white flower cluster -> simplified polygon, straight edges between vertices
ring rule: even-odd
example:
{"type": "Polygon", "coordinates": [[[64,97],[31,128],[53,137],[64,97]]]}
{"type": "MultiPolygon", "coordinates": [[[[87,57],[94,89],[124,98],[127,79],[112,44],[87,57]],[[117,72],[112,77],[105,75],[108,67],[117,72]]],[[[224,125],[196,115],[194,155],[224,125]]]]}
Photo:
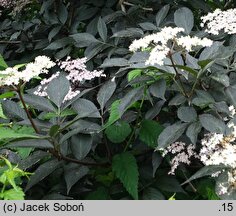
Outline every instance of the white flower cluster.
{"type": "Polygon", "coordinates": [[[194,158],[198,158],[198,157],[195,151],[195,146],[192,144],[187,145],[186,143],[182,142],[176,142],[172,144],[165,149],[162,155],[164,157],[165,155],[170,153],[171,154],[175,156],[170,160],[171,168],[171,169],[169,173],[168,174],[174,175],[175,173],[175,171],[181,163],[189,165],[191,163],[191,159],[194,158]]]}
{"type": "Polygon", "coordinates": [[[229,34],[235,34],[236,32],[236,9],[230,9],[226,11],[223,11],[219,9],[216,9],[213,13],[209,13],[205,16],[201,17],[202,22],[201,25],[203,28],[206,24],[207,29],[206,30],[207,32],[212,34],[217,35],[222,31],[229,34]]]}
{"type": "Polygon", "coordinates": [[[27,82],[31,80],[32,78],[36,77],[41,74],[47,74],[49,69],[56,65],[55,64],[55,63],[45,56],[39,56],[35,58],[34,62],[33,62],[26,64],[25,68],[24,70],[20,70],[16,68],[18,67],[10,67],[2,71],[0,71],[0,86],[6,86],[17,85],[21,82],[19,81],[27,82]]]}
{"type": "Polygon", "coordinates": [[[219,195],[225,195],[225,194],[229,195],[231,191],[236,189],[236,169],[232,169],[228,171],[227,172],[227,177],[228,177],[227,181],[224,182],[219,184],[219,195]]]}
{"type": "Polygon", "coordinates": [[[0,6],[4,8],[9,8],[15,5],[16,1],[17,0],[0,0],[0,6]]]}
{"type": "Polygon", "coordinates": [[[229,166],[233,168],[236,168],[236,146],[231,142],[235,141],[235,137],[233,134],[228,136],[224,136],[223,134],[209,133],[211,134],[206,134],[202,140],[201,141],[202,147],[199,154],[200,158],[201,161],[206,165],[224,165],[229,166]]]}
{"type": "Polygon", "coordinates": [[[206,38],[202,39],[197,37],[183,36],[179,36],[179,33],[184,32],[183,28],[174,27],[176,28],[168,27],[164,27],[160,32],[153,34],[145,36],[145,37],[138,40],[134,40],[132,44],[130,45],[129,50],[133,52],[134,52],[140,49],[143,50],[143,49],[152,48],[149,59],[146,61],[146,65],[156,65],[154,64],[162,65],[164,64],[164,60],[168,55],[171,50],[169,43],[172,41],[171,46],[175,45],[180,46],[186,50],[191,51],[194,47],[198,46],[205,47],[211,46],[213,42],[209,39],[206,38]]]}
{"type": "MultiPolygon", "coordinates": [[[[74,85],[78,84],[87,80],[91,80],[96,77],[104,77],[103,71],[96,71],[98,70],[91,71],[87,70],[85,64],[87,60],[88,59],[84,58],[74,60],[70,60],[69,56],[66,61],[59,62],[59,67],[69,74],[65,77],[70,81],[71,86],[69,91],[67,95],[65,97],[63,102],[69,101],[70,100],[77,96],[80,92],[80,90],[76,89],[73,88],[74,85]]],[[[43,79],[37,89],[34,93],[35,95],[44,96],[48,96],[46,92],[47,86],[47,84],[60,75],[60,72],[56,72],[58,73],[52,75],[51,77],[47,79],[43,79]]]]}

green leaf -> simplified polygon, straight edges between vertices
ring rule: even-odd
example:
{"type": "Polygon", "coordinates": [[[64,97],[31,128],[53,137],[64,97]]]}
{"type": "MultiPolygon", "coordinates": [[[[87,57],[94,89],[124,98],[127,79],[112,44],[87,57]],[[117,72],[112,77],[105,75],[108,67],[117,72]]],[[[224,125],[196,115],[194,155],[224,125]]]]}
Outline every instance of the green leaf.
{"type": "Polygon", "coordinates": [[[50,128],[49,133],[49,135],[52,137],[59,131],[60,127],[59,125],[54,125],[50,128]]]}
{"type": "Polygon", "coordinates": [[[97,100],[100,105],[101,109],[104,109],[105,106],[107,101],[110,99],[114,92],[116,88],[116,85],[115,81],[109,80],[111,81],[106,82],[100,89],[97,95],[97,100]]]}
{"type": "Polygon", "coordinates": [[[99,17],[97,26],[98,32],[103,41],[106,42],[107,38],[107,29],[106,25],[104,21],[101,17],[99,17]]]}
{"type": "Polygon", "coordinates": [[[119,111],[120,100],[117,100],[113,102],[110,109],[110,115],[108,121],[104,126],[103,129],[107,128],[108,127],[118,120],[119,119],[121,118],[119,111]]]}
{"type": "Polygon", "coordinates": [[[165,128],[159,136],[158,139],[158,149],[166,148],[169,145],[176,141],[184,132],[188,124],[186,123],[181,123],[183,124],[177,123],[174,124],[165,128]]]}
{"type": "Polygon", "coordinates": [[[10,128],[4,127],[0,127],[0,140],[3,139],[10,139],[25,138],[35,138],[35,139],[39,138],[38,136],[34,135],[26,134],[19,132],[16,131],[10,128]]]}
{"type": "Polygon", "coordinates": [[[74,110],[70,109],[66,109],[64,110],[60,113],[49,112],[42,116],[43,121],[44,120],[48,120],[56,117],[63,117],[75,115],[77,114],[74,110]]]}
{"type": "Polygon", "coordinates": [[[5,61],[2,55],[0,53],[0,70],[6,70],[4,69],[8,68],[8,66],[5,61]]]}
{"type": "Polygon", "coordinates": [[[17,187],[17,190],[14,189],[10,189],[3,192],[3,196],[4,200],[24,200],[24,197],[25,195],[22,189],[23,188],[17,187]]]}
{"type": "Polygon", "coordinates": [[[57,105],[57,107],[61,107],[62,104],[65,97],[69,91],[70,87],[70,84],[68,80],[64,75],[59,75],[61,76],[57,77],[50,82],[47,87],[46,91],[51,101],[57,105]]]}
{"type": "Polygon", "coordinates": [[[130,71],[127,76],[128,76],[128,82],[129,82],[138,77],[141,76],[142,72],[142,70],[140,69],[135,69],[131,71],[130,71]]]}
{"type": "Polygon", "coordinates": [[[2,104],[0,102],[0,118],[6,119],[8,118],[4,115],[2,107],[2,104]]]}
{"type": "Polygon", "coordinates": [[[184,29],[187,35],[188,34],[191,32],[191,31],[194,25],[194,18],[193,14],[191,10],[185,7],[183,7],[179,9],[174,13],[174,21],[176,25],[176,26],[184,28],[184,29]]]}
{"type": "Polygon", "coordinates": [[[128,137],[132,130],[131,130],[130,126],[127,122],[121,121],[119,121],[110,126],[106,128],[105,133],[110,141],[114,143],[122,143],[128,137]]]}
{"type": "Polygon", "coordinates": [[[153,148],[156,148],[157,146],[157,140],[159,136],[163,130],[164,129],[162,125],[161,125],[155,121],[151,120],[143,120],[141,123],[139,135],[140,140],[142,141],[149,146],[153,148]]]}
{"type": "Polygon", "coordinates": [[[0,99],[11,98],[15,96],[15,93],[13,92],[6,92],[0,95],[0,99]]]}
{"type": "Polygon", "coordinates": [[[134,199],[138,199],[138,179],[139,177],[138,168],[135,157],[131,154],[129,152],[125,152],[121,154],[119,154],[114,156],[112,163],[112,169],[116,176],[122,183],[126,189],[134,199]]]}

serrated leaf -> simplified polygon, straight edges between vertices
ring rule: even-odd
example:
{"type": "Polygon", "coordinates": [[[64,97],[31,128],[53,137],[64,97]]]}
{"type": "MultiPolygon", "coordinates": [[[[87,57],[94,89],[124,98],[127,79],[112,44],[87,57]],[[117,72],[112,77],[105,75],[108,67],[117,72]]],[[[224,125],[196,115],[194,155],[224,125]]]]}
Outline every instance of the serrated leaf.
{"type": "Polygon", "coordinates": [[[180,120],[184,122],[192,122],[197,120],[197,114],[196,110],[192,107],[189,107],[183,106],[179,108],[177,112],[177,115],[180,120]]]}
{"type": "Polygon", "coordinates": [[[5,190],[3,193],[4,200],[24,200],[25,195],[22,189],[23,188],[17,187],[17,190],[13,189],[5,190]]]}
{"type": "Polygon", "coordinates": [[[4,69],[8,68],[8,66],[5,61],[2,55],[0,53],[0,71],[2,70],[6,70],[4,69]]]}
{"type": "Polygon", "coordinates": [[[50,82],[47,87],[46,91],[51,101],[57,105],[57,107],[61,107],[62,104],[65,97],[68,93],[70,88],[70,84],[68,80],[64,75],[59,75],[61,76],[57,77],[50,82]]]}
{"type": "Polygon", "coordinates": [[[36,164],[41,160],[46,157],[49,157],[50,155],[50,153],[43,151],[39,151],[41,150],[33,152],[29,157],[28,157],[23,160],[21,160],[18,164],[19,168],[23,170],[25,170],[31,167],[36,164]]]}
{"type": "Polygon", "coordinates": [[[124,152],[124,153],[116,155],[113,158],[112,165],[112,169],[116,176],[122,183],[126,189],[134,199],[138,199],[138,179],[139,177],[138,168],[135,157],[131,154],[128,152],[124,152]]]}
{"type": "Polygon", "coordinates": [[[39,138],[39,137],[35,135],[25,134],[21,132],[18,132],[10,128],[2,127],[0,127],[0,139],[10,139],[25,138],[35,138],[35,139],[39,138]]]}
{"type": "Polygon", "coordinates": [[[166,81],[163,79],[161,79],[157,81],[149,87],[150,93],[155,97],[160,98],[164,100],[165,100],[166,85],[166,81]]]}
{"type": "Polygon", "coordinates": [[[60,3],[60,5],[58,11],[58,17],[61,23],[64,24],[66,23],[68,17],[68,13],[67,8],[64,4],[62,0],[60,3]]]}
{"type": "Polygon", "coordinates": [[[100,67],[102,68],[111,67],[118,67],[127,66],[129,65],[129,61],[127,59],[123,58],[109,58],[105,59],[103,63],[100,67]]]}
{"type": "Polygon", "coordinates": [[[208,106],[216,101],[214,99],[208,92],[202,90],[198,90],[196,91],[197,95],[192,101],[193,104],[197,106],[202,107],[208,106]]]}
{"type": "Polygon", "coordinates": [[[230,86],[226,88],[225,91],[226,96],[228,97],[231,103],[235,106],[236,106],[236,86],[230,86]]]}
{"type": "Polygon", "coordinates": [[[174,21],[176,25],[176,26],[184,28],[184,29],[187,35],[188,34],[191,32],[191,31],[193,27],[194,23],[194,18],[193,14],[191,10],[185,7],[183,7],[179,9],[174,13],[174,21]]]}
{"type": "Polygon", "coordinates": [[[48,99],[46,99],[46,98],[31,94],[25,94],[23,97],[26,103],[34,108],[39,110],[42,111],[55,111],[55,110],[54,106],[50,103],[48,99]]]}
{"type": "Polygon", "coordinates": [[[182,185],[188,183],[193,180],[206,176],[209,176],[219,171],[221,171],[226,168],[224,165],[207,165],[209,166],[205,166],[199,170],[192,176],[189,179],[183,183],[182,184],[182,185]]]}
{"type": "Polygon", "coordinates": [[[170,7],[169,5],[164,5],[166,6],[162,7],[160,11],[159,10],[156,16],[156,22],[157,26],[161,26],[160,25],[167,15],[169,11],[170,7]]]}
{"type": "Polygon", "coordinates": [[[45,162],[41,165],[35,170],[34,175],[32,175],[26,186],[25,191],[27,191],[32,187],[38,183],[52,173],[63,163],[61,162],[56,159],[45,162]]]}
{"type": "Polygon", "coordinates": [[[159,152],[153,152],[152,156],[152,160],[153,174],[153,179],[155,176],[155,174],[163,159],[163,158],[159,152]]]}
{"type": "Polygon", "coordinates": [[[144,87],[141,87],[133,89],[126,94],[121,100],[120,102],[119,109],[120,116],[124,115],[123,114],[129,107],[130,106],[134,103],[141,99],[143,97],[144,91],[144,87]]]}
{"type": "Polygon", "coordinates": [[[201,122],[195,122],[191,124],[187,129],[186,134],[190,140],[193,144],[196,144],[198,135],[200,132],[202,127],[200,123],[201,122]]]}
{"type": "Polygon", "coordinates": [[[74,185],[83,177],[88,174],[89,170],[89,168],[85,166],[80,166],[77,164],[73,164],[73,163],[71,164],[67,164],[69,165],[65,166],[65,172],[64,177],[66,182],[67,188],[67,193],[68,195],[70,191],[73,186],[74,185]]]}
{"type": "Polygon", "coordinates": [[[174,124],[165,128],[159,136],[158,139],[158,149],[165,148],[169,145],[176,141],[184,132],[188,124],[186,123],[181,123],[183,124],[177,123],[174,124]]]}
{"type": "Polygon", "coordinates": [[[81,47],[86,47],[92,44],[92,43],[96,43],[100,42],[91,34],[87,33],[78,33],[70,36],[76,41],[76,46],[80,48],[81,47]]]}
{"type": "Polygon", "coordinates": [[[182,104],[186,102],[186,99],[182,94],[178,94],[175,96],[170,100],[168,105],[171,106],[177,106],[182,104]]]}
{"type": "Polygon", "coordinates": [[[72,137],[71,140],[71,145],[70,145],[74,156],[79,160],[81,160],[85,158],[90,151],[92,147],[92,140],[93,142],[91,135],[83,134],[79,134],[77,135],[72,137]]]}
{"type": "Polygon", "coordinates": [[[131,130],[130,126],[127,122],[121,121],[119,121],[110,126],[106,128],[105,133],[110,141],[114,143],[120,143],[124,141],[128,137],[132,130],[131,130]]]}
{"type": "Polygon", "coordinates": [[[109,80],[111,81],[106,82],[100,89],[97,95],[97,100],[100,105],[101,109],[104,109],[105,106],[107,101],[110,99],[114,92],[116,88],[116,85],[115,81],[109,80]]]}
{"type": "Polygon", "coordinates": [[[94,103],[86,99],[80,98],[74,103],[72,104],[73,108],[77,113],[79,117],[83,118],[83,117],[100,118],[100,114],[97,108],[94,104],[94,103]]]}
{"type": "MultiPolygon", "coordinates": [[[[12,142],[9,144],[8,145],[9,148],[18,147],[24,148],[28,148],[30,147],[43,149],[47,148],[45,149],[53,148],[53,146],[48,140],[38,139],[29,139],[25,140],[12,142]]],[[[25,137],[28,138],[33,138],[31,137],[25,137]]]]}
{"type": "Polygon", "coordinates": [[[156,122],[152,120],[143,120],[141,123],[139,135],[140,140],[141,140],[150,147],[152,148],[156,148],[157,146],[157,140],[159,136],[163,130],[164,129],[163,126],[156,122]]]}
{"type": "Polygon", "coordinates": [[[150,187],[146,189],[145,189],[143,193],[143,200],[165,200],[165,198],[163,194],[158,190],[156,188],[152,188],[150,187]]]}
{"type": "Polygon", "coordinates": [[[4,115],[2,107],[2,104],[0,102],[0,118],[6,119],[8,118],[4,115]]]}
{"type": "Polygon", "coordinates": [[[129,82],[138,77],[141,75],[142,71],[141,69],[135,69],[131,71],[130,71],[127,76],[128,78],[128,82],[129,82]]]}
{"type": "Polygon", "coordinates": [[[217,118],[210,114],[203,114],[199,116],[200,121],[203,127],[208,131],[213,133],[217,133],[224,134],[226,129],[226,127],[225,123],[221,120],[217,118]]]}
{"type": "Polygon", "coordinates": [[[6,101],[2,102],[2,106],[3,112],[7,117],[12,118],[16,118],[21,120],[26,119],[27,119],[27,116],[25,112],[20,106],[20,105],[13,101],[8,100],[4,100],[6,101]]]}
{"type": "MultiPolygon", "coordinates": [[[[228,170],[220,174],[216,180],[216,184],[215,189],[216,194],[223,200],[235,200],[236,198],[236,192],[235,187],[232,187],[231,183],[230,185],[228,170]],[[222,194],[222,188],[226,188],[227,190],[227,192],[222,194]]],[[[231,172],[233,172],[232,170],[231,172]]]]}
{"type": "Polygon", "coordinates": [[[108,121],[104,126],[103,128],[105,129],[106,128],[111,125],[119,119],[121,118],[119,111],[120,100],[117,100],[113,102],[110,109],[110,115],[108,121]]]}
{"type": "Polygon", "coordinates": [[[48,37],[49,42],[51,42],[52,39],[58,34],[61,29],[61,26],[57,26],[55,27],[49,32],[48,37]]]}
{"type": "Polygon", "coordinates": [[[107,39],[107,29],[106,24],[102,18],[100,17],[98,20],[97,28],[100,36],[105,43],[107,39]]]}

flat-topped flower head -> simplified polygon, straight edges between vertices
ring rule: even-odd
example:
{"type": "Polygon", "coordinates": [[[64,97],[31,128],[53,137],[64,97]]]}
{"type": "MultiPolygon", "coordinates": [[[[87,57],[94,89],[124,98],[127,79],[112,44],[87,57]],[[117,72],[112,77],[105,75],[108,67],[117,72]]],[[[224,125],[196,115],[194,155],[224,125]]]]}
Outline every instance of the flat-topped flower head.
{"type": "Polygon", "coordinates": [[[223,32],[229,34],[235,34],[236,32],[236,9],[230,9],[226,11],[223,11],[219,9],[216,9],[214,12],[210,13],[209,13],[205,16],[201,17],[202,22],[201,25],[202,27],[206,26],[206,31],[211,34],[217,35],[221,32],[223,32]]]}
{"type": "Polygon", "coordinates": [[[52,61],[51,61],[49,57],[45,56],[37,56],[34,61],[29,63],[25,65],[25,69],[21,70],[16,67],[9,67],[6,69],[2,71],[0,71],[0,86],[6,86],[17,85],[21,82],[19,81],[26,82],[27,82],[31,80],[32,78],[36,77],[41,74],[47,74],[50,68],[54,67],[55,65],[56,64],[52,61]]]}
{"type": "Polygon", "coordinates": [[[165,60],[170,52],[171,50],[175,48],[175,45],[182,48],[183,50],[192,51],[193,48],[198,46],[203,47],[207,47],[211,46],[213,42],[209,39],[205,38],[202,39],[197,37],[185,36],[179,34],[184,32],[183,28],[174,27],[176,28],[170,27],[164,27],[161,31],[150,35],[148,35],[138,40],[134,40],[132,44],[130,45],[129,50],[133,52],[135,52],[139,50],[144,50],[148,48],[150,48],[151,49],[149,58],[148,59],[145,63],[147,64],[145,65],[163,65],[165,60]]]}
{"type": "MultiPolygon", "coordinates": [[[[87,58],[80,58],[72,60],[69,56],[65,61],[63,61],[59,62],[59,64],[60,68],[66,72],[67,74],[66,78],[70,81],[71,86],[69,91],[67,95],[65,96],[64,101],[65,102],[70,100],[77,96],[80,92],[81,91],[72,87],[75,86],[80,83],[82,83],[86,81],[89,81],[97,77],[105,77],[104,71],[96,71],[98,70],[89,71],[86,67],[87,58]]],[[[34,93],[36,95],[43,96],[47,96],[46,90],[49,83],[60,75],[60,72],[58,72],[47,79],[43,79],[37,89],[34,93]]]]}

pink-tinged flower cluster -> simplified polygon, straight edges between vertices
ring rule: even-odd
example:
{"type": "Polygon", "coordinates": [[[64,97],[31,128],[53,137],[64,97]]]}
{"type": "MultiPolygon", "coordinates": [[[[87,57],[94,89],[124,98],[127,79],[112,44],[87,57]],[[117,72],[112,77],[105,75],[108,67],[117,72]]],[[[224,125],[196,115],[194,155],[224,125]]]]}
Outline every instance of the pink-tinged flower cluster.
{"type": "MultiPolygon", "coordinates": [[[[59,64],[60,68],[66,72],[67,74],[66,78],[70,81],[71,86],[69,91],[67,95],[65,96],[64,101],[65,102],[70,100],[77,96],[80,92],[81,91],[73,87],[78,85],[86,81],[92,80],[93,79],[97,77],[105,77],[105,74],[101,71],[94,70],[92,71],[87,70],[85,63],[86,63],[87,59],[85,58],[78,59],[72,60],[69,56],[66,61],[63,61],[59,62],[59,64]]],[[[47,84],[60,75],[60,72],[58,72],[47,79],[43,79],[37,89],[34,93],[35,94],[41,96],[47,96],[46,90],[47,88],[47,84]]]]}
{"type": "Polygon", "coordinates": [[[103,71],[99,71],[95,70],[91,71],[87,70],[85,63],[87,62],[87,58],[86,57],[79,59],[71,60],[69,56],[66,61],[63,61],[59,63],[61,69],[64,69],[67,73],[68,71],[67,79],[71,81],[73,83],[78,82],[82,82],[86,80],[91,80],[97,77],[105,76],[105,74],[103,74],[103,71]]]}
{"type": "Polygon", "coordinates": [[[180,164],[185,164],[190,165],[192,159],[194,158],[198,158],[198,157],[195,151],[195,146],[192,144],[187,145],[186,143],[182,142],[176,142],[172,144],[165,149],[164,149],[163,153],[163,157],[167,154],[171,154],[172,158],[170,162],[171,168],[170,172],[168,174],[174,175],[176,170],[180,164]]]}

